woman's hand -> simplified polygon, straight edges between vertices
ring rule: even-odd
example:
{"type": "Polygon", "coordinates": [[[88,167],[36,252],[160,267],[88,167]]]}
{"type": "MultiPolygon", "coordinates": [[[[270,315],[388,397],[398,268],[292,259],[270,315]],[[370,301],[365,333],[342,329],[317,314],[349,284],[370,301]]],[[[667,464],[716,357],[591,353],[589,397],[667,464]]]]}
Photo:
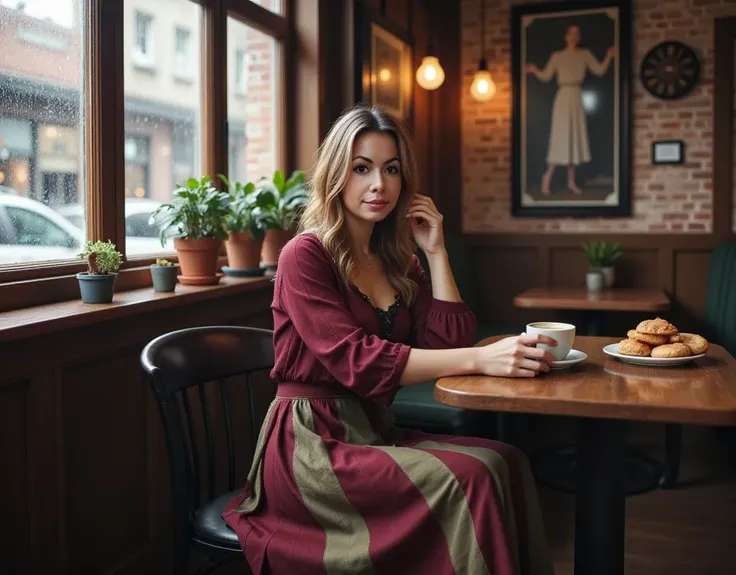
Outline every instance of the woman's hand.
{"type": "Polygon", "coordinates": [[[610,59],[611,59],[615,56],[616,52],[616,51],[615,47],[611,47],[607,49],[606,56],[610,59]]]}
{"type": "Polygon", "coordinates": [[[549,352],[541,348],[533,347],[537,344],[557,345],[555,340],[547,336],[522,334],[518,336],[505,338],[499,341],[478,348],[477,366],[480,373],[490,376],[505,377],[535,377],[540,372],[548,372],[550,368],[547,362],[556,360],[554,356],[549,352]]]}
{"type": "Polygon", "coordinates": [[[539,74],[539,70],[537,66],[534,64],[528,64],[527,63],[526,68],[527,73],[530,73],[536,76],[539,74]]]}
{"type": "Polygon", "coordinates": [[[439,253],[445,249],[442,223],[443,217],[435,206],[433,201],[430,197],[416,194],[412,199],[406,211],[405,217],[409,218],[415,242],[423,250],[426,255],[430,255],[439,253]]]}

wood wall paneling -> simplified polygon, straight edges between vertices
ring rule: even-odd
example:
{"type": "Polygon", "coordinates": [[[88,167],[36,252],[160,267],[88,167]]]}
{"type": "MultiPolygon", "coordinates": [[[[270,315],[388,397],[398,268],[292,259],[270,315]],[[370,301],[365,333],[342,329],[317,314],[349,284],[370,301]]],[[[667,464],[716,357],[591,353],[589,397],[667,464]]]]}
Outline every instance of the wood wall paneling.
{"type": "MultiPolygon", "coordinates": [[[[272,283],[246,294],[196,302],[185,307],[159,310],[4,343],[3,354],[7,359],[0,380],[0,456],[4,471],[0,476],[0,573],[80,573],[130,574],[171,572],[170,495],[168,461],[157,407],[138,361],[143,346],[154,337],[171,330],[200,325],[229,324],[271,328],[272,283]]],[[[244,390],[230,389],[236,431],[236,484],[242,484],[249,468],[253,442],[244,390]]],[[[256,410],[261,420],[275,389],[264,375],[257,382],[256,410]]],[[[224,486],[225,473],[221,473],[217,483],[224,486]]]]}

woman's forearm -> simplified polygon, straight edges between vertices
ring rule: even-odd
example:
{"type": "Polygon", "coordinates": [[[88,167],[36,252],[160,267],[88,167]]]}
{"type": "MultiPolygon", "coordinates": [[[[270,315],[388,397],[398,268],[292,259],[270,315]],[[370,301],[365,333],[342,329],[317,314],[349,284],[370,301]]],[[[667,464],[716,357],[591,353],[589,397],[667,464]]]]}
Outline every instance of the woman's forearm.
{"type": "Polygon", "coordinates": [[[400,381],[401,386],[413,385],[430,381],[443,377],[457,375],[468,375],[477,373],[477,364],[478,348],[435,349],[431,350],[426,349],[412,348],[400,381]]]}
{"type": "Polygon", "coordinates": [[[443,250],[435,254],[425,254],[429,265],[431,278],[432,294],[435,299],[453,302],[460,302],[462,299],[455,281],[450,264],[447,251],[443,250]]]}

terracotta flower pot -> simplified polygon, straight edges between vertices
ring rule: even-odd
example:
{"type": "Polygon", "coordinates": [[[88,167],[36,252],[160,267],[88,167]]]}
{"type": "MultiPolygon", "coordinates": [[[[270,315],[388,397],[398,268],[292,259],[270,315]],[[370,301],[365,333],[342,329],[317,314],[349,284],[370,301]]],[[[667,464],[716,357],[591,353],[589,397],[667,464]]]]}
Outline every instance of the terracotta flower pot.
{"type": "Polygon", "coordinates": [[[263,239],[254,239],[249,232],[230,232],[228,239],[225,243],[225,246],[228,259],[228,267],[236,269],[254,269],[259,268],[263,239]]]}
{"type": "Polygon", "coordinates": [[[262,255],[262,259],[263,265],[272,267],[277,265],[278,260],[278,255],[280,251],[284,246],[293,236],[293,231],[287,230],[269,229],[266,233],[263,244],[262,255]]]}
{"type": "Polygon", "coordinates": [[[186,239],[176,238],[174,241],[174,247],[178,254],[181,271],[181,276],[187,278],[213,278],[217,276],[218,258],[222,243],[221,239],[214,238],[186,239]]]}

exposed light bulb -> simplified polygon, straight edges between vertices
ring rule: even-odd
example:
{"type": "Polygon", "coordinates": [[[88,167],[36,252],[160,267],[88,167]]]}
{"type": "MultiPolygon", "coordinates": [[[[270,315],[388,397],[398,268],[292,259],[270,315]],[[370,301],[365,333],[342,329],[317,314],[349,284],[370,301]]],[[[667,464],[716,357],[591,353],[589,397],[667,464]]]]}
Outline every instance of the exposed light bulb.
{"type": "Polygon", "coordinates": [[[496,86],[487,67],[487,62],[483,58],[480,63],[478,71],[476,71],[474,77],[471,87],[471,95],[477,100],[483,102],[493,99],[496,93],[496,86]]]}
{"type": "Polygon", "coordinates": [[[444,81],[445,77],[444,71],[439,62],[438,58],[434,56],[425,56],[416,72],[416,81],[421,87],[427,90],[433,90],[439,88],[444,81]]]}

